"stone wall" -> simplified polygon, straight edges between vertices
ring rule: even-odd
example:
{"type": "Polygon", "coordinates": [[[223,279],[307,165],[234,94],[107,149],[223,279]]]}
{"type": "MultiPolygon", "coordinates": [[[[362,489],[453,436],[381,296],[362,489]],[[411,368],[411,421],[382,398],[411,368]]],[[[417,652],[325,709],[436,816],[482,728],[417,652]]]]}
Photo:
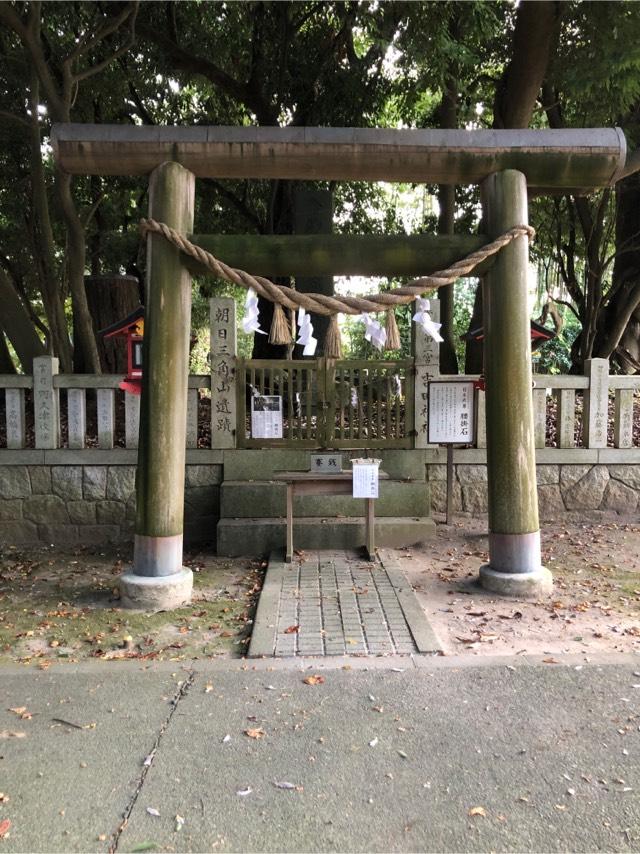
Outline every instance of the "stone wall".
{"type": "MultiPolygon", "coordinates": [[[[566,511],[609,510],[628,516],[640,510],[640,465],[608,465],[542,464],[537,466],[537,473],[540,519],[552,519],[566,511]]],[[[454,466],[453,503],[454,510],[472,513],[487,513],[487,470],[485,465],[460,465],[454,466]]],[[[427,465],[428,478],[431,489],[432,511],[444,513],[446,506],[446,465],[427,465]]]]}
{"type": "MultiPolygon", "coordinates": [[[[28,465],[0,465],[0,544],[14,544],[40,542],[60,544],[125,544],[133,541],[135,505],[135,465],[28,465]]],[[[541,520],[555,518],[566,511],[607,510],[629,515],[640,511],[640,465],[634,464],[539,464],[537,468],[541,520]]],[[[220,488],[223,472],[222,463],[187,465],[185,485],[185,543],[215,542],[217,521],[220,515],[220,488]]],[[[454,467],[454,510],[472,513],[485,513],[487,509],[487,473],[485,463],[464,464],[459,462],[454,467]]],[[[423,469],[427,452],[386,452],[384,463],[394,478],[420,480],[414,473],[423,469]]],[[[426,462],[426,476],[429,483],[432,511],[444,512],[446,497],[446,465],[426,462]]],[[[232,451],[229,455],[230,474],[236,479],[245,456],[252,462],[248,477],[259,477],[257,457],[264,463],[261,453],[232,451]]],[[[293,467],[303,467],[307,458],[303,453],[293,467]]]]}
{"type": "MultiPolygon", "coordinates": [[[[0,467],[0,543],[7,544],[42,542],[60,544],[103,544],[132,542],[135,517],[135,465],[8,465],[0,467]]],[[[219,495],[222,472],[222,465],[187,465],[185,482],[185,542],[214,541],[219,513],[219,495]]]]}

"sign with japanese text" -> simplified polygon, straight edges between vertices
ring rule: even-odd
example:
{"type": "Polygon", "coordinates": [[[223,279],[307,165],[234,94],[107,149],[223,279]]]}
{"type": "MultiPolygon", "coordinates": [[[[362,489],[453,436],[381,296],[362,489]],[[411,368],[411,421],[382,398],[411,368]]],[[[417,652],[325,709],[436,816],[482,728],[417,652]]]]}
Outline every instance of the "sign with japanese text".
{"type": "Polygon", "coordinates": [[[338,454],[313,454],[311,457],[310,471],[322,474],[329,473],[342,473],[342,456],[338,454]]]}
{"type": "Polygon", "coordinates": [[[353,461],[352,472],[352,496],[355,498],[378,498],[379,490],[379,463],[373,463],[353,461]]]}
{"type": "Polygon", "coordinates": [[[211,370],[211,420],[212,448],[233,448],[235,444],[236,416],[236,328],[235,301],[231,298],[212,298],[210,302],[210,348],[211,370]]]}
{"type": "Polygon", "coordinates": [[[464,444],[471,444],[474,440],[474,382],[460,382],[434,381],[429,383],[428,398],[428,443],[441,444],[453,443],[464,444]]]}
{"type": "Polygon", "coordinates": [[[282,438],[283,432],[282,396],[272,395],[254,395],[251,399],[251,438],[264,439],[282,438]]]}

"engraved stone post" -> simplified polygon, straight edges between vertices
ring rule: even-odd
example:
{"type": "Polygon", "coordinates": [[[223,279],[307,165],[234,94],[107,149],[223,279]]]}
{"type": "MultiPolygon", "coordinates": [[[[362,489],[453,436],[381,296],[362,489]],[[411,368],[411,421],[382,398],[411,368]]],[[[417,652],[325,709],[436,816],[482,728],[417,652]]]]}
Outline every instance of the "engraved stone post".
{"type": "Polygon", "coordinates": [[[584,427],[585,447],[590,448],[607,448],[608,396],[609,366],[607,359],[593,359],[585,360],[585,373],[589,380],[589,388],[585,391],[584,406],[584,427]]]}
{"type": "Polygon", "coordinates": [[[615,448],[631,448],[633,445],[633,416],[634,394],[633,388],[627,389],[616,389],[615,396],[614,444],[615,448]]]}
{"type": "Polygon", "coordinates": [[[68,388],[67,393],[68,425],[68,445],[70,449],[82,449],[85,447],[86,429],[86,390],[68,388]]]}
{"type": "Polygon", "coordinates": [[[197,448],[198,444],[198,388],[189,388],[187,399],[187,420],[186,443],[186,447],[190,449],[197,448]]]}
{"type": "Polygon", "coordinates": [[[24,389],[20,388],[13,389],[7,388],[5,392],[6,419],[7,441],[7,449],[22,449],[25,445],[25,396],[24,389]]]}
{"type": "Polygon", "coordinates": [[[97,415],[98,437],[98,448],[107,450],[113,449],[114,445],[115,429],[115,400],[114,389],[110,388],[99,388],[97,391],[97,415]]]}
{"type": "Polygon", "coordinates": [[[486,448],[486,404],[485,391],[479,388],[476,392],[476,410],[477,414],[476,421],[476,448],[486,448]]]}
{"type": "MultiPolygon", "coordinates": [[[[440,346],[419,324],[413,323],[413,340],[415,367],[416,371],[414,391],[415,448],[422,448],[435,447],[429,445],[427,441],[428,431],[428,385],[431,380],[437,378],[440,374],[439,359],[440,346]]],[[[440,305],[438,300],[430,300],[430,314],[433,320],[438,322],[440,314],[440,305]]]]}
{"type": "Polygon", "coordinates": [[[139,420],[140,412],[140,395],[125,393],[125,448],[138,449],[139,420]]]}
{"type": "Polygon", "coordinates": [[[556,391],[556,399],[557,403],[556,416],[557,447],[561,448],[571,448],[575,446],[575,391],[572,389],[560,389],[556,391]]]}
{"type": "Polygon", "coordinates": [[[546,439],[546,389],[542,388],[541,389],[535,388],[533,392],[534,431],[535,443],[535,448],[544,448],[546,439]]]}
{"type": "Polygon", "coordinates": [[[59,412],[59,390],[53,386],[53,377],[58,374],[59,362],[56,357],[46,356],[33,358],[33,384],[35,431],[35,447],[41,449],[53,449],[58,448],[60,443],[59,412]]]}
{"type": "Polygon", "coordinates": [[[212,298],[210,302],[211,403],[211,447],[217,449],[234,448],[236,444],[237,420],[236,381],[236,317],[235,302],[233,298],[212,298]]]}

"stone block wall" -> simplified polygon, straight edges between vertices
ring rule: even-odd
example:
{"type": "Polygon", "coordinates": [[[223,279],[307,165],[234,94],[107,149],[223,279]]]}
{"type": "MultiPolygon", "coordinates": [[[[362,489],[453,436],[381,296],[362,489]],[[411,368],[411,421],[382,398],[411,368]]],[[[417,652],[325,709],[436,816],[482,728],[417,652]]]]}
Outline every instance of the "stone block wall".
{"type": "MultiPolygon", "coordinates": [[[[4,545],[39,542],[74,545],[128,544],[133,541],[135,506],[135,465],[112,464],[90,465],[48,464],[0,465],[0,543],[4,545]]],[[[640,512],[640,464],[572,464],[539,464],[537,468],[540,514],[542,520],[556,518],[566,511],[607,510],[629,515],[640,512]]],[[[220,514],[220,489],[223,476],[223,463],[187,464],[185,484],[185,543],[215,542],[217,524],[220,514]]],[[[384,464],[394,478],[411,480],[417,485],[426,475],[433,511],[444,512],[446,496],[446,465],[425,461],[424,451],[386,451],[384,464]]],[[[487,469],[484,461],[477,463],[457,463],[454,468],[454,510],[472,513],[485,513],[487,509],[487,469]]],[[[261,452],[230,451],[224,459],[232,480],[258,478],[267,461],[261,452]]],[[[304,451],[289,467],[304,468],[307,456],[304,451]]]]}
{"type": "MultiPolygon", "coordinates": [[[[556,518],[565,511],[578,511],[605,510],[630,515],[640,511],[640,465],[611,464],[607,465],[538,464],[537,475],[540,516],[542,520],[556,518]]],[[[469,465],[459,464],[454,467],[453,510],[471,513],[487,513],[487,470],[485,465],[469,465]]],[[[432,511],[444,512],[446,508],[446,466],[440,464],[426,465],[431,489],[432,511]]]]}
{"type": "MultiPolygon", "coordinates": [[[[135,465],[8,465],[0,467],[0,542],[7,545],[34,542],[94,545],[132,542],[135,518],[135,465]]],[[[187,465],[185,482],[185,542],[214,541],[219,512],[219,495],[222,472],[222,465],[187,465]]]]}

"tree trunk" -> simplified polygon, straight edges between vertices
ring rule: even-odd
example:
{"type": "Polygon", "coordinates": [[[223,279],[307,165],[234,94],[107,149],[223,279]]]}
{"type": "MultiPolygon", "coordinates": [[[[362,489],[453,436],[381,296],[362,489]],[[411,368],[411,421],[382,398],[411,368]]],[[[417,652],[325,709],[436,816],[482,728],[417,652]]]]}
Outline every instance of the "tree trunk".
{"type": "Polygon", "coordinates": [[[37,76],[34,72],[31,79],[31,107],[33,120],[31,124],[30,153],[31,173],[30,177],[33,212],[32,221],[33,253],[37,268],[39,284],[49,331],[48,351],[59,358],[61,371],[65,373],[72,373],[72,351],[64,308],[64,298],[55,260],[55,246],[50,218],[46,179],[42,161],[40,128],[37,121],[39,96],[39,84],[37,76]]]}
{"type": "Polygon", "coordinates": [[[84,281],[86,248],[85,243],[85,231],[77,213],[71,190],[71,176],[56,168],[56,188],[60,201],[67,233],[67,273],[72,300],[74,323],[74,371],[85,373],[101,373],[99,356],[85,290],[84,281]]]}
{"type": "MultiPolygon", "coordinates": [[[[333,195],[331,191],[299,186],[293,190],[293,216],[294,234],[331,234],[333,229],[333,195]]],[[[302,292],[314,292],[333,296],[334,288],[333,276],[328,276],[296,276],[296,289],[302,292]]],[[[324,315],[311,314],[311,318],[314,330],[314,335],[318,340],[317,355],[322,355],[324,351],[324,343],[330,318],[324,315]]],[[[296,349],[298,353],[297,357],[301,357],[301,349],[298,345],[296,349]]]]}
{"type": "Polygon", "coordinates": [[[6,342],[5,336],[0,329],[0,374],[16,374],[17,371],[12,359],[11,355],[6,342]]]}
{"type": "Polygon", "coordinates": [[[17,355],[24,373],[33,374],[33,358],[38,356],[45,355],[45,349],[36,332],[33,323],[5,271],[0,268],[0,330],[3,330],[13,347],[17,355]]]}
{"type": "Polygon", "coordinates": [[[638,238],[640,231],[640,171],[620,181],[616,186],[617,207],[616,214],[616,245],[618,252],[614,263],[612,279],[612,294],[606,312],[601,313],[593,353],[594,357],[613,358],[624,373],[638,373],[640,369],[640,245],[638,238]]]}
{"type": "MultiPolygon", "coordinates": [[[[266,233],[273,234],[289,234],[293,233],[292,214],[292,202],[291,195],[292,185],[291,181],[277,180],[272,183],[272,190],[269,215],[266,227],[266,233]]],[[[267,300],[260,298],[258,303],[260,327],[268,334],[264,335],[255,334],[252,352],[252,359],[285,359],[288,351],[287,345],[277,345],[269,343],[268,338],[274,310],[273,303],[267,300]]],[[[290,286],[292,280],[288,277],[272,277],[273,283],[290,286]]]]}
{"type": "Polygon", "coordinates": [[[85,287],[100,359],[102,372],[113,374],[125,373],[127,369],[127,348],[123,339],[111,338],[106,340],[98,333],[103,329],[123,319],[135,310],[140,305],[138,280],[133,276],[123,276],[115,274],[111,276],[97,276],[85,277],[85,287]]]}
{"type": "MultiPolygon", "coordinates": [[[[559,33],[559,27],[564,4],[550,0],[522,0],[518,6],[512,46],[511,59],[497,85],[494,101],[494,114],[493,127],[497,129],[527,128],[531,120],[533,113],[559,33]]],[[[480,373],[483,369],[482,343],[470,341],[466,348],[465,373],[480,373]]],[[[470,329],[482,325],[482,289],[477,287],[470,329]]]]}
{"type": "Polygon", "coordinates": [[[550,0],[522,0],[518,6],[511,59],[497,86],[494,102],[494,116],[493,127],[507,129],[528,127],[549,63],[551,52],[556,43],[564,4],[550,0]]]}

